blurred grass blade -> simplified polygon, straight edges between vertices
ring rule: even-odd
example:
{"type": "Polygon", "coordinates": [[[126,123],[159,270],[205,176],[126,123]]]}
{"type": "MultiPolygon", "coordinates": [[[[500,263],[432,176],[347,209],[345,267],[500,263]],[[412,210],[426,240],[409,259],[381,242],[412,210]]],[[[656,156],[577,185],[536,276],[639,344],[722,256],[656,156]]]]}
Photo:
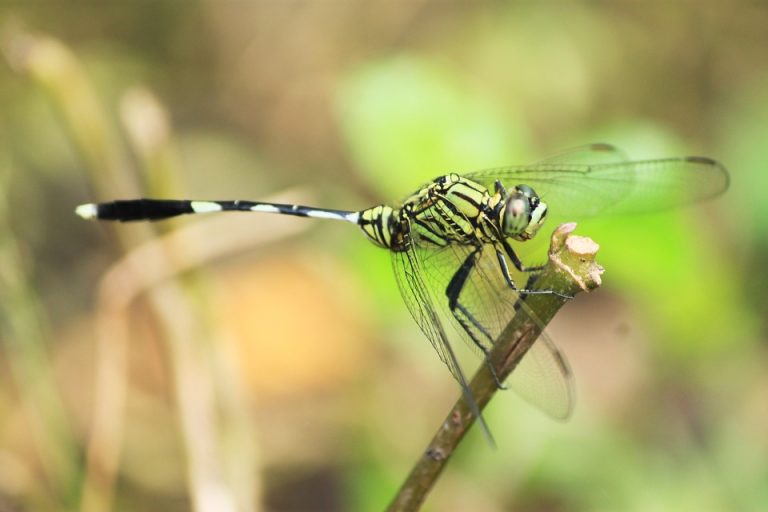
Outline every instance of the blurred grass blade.
{"type": "Polygon", "coordinates": [[[50,511],[59,508],[74,509],[82,469],[79,462],[78,450],[69,419],[62,402],[48,348],[52,345],[44,309],[29,278],[30,264],[19,241],[15,238],[9,221],[5,193],[10,172],[10,165],[0,152],[0,221],[0,321],[0,340],[17,390],[25,422],[29,429],[46,483],[50,490],[50,511]]]}
{"type": "Polygon", "coordinates": [[[158,197],[181,194],[180,159],[171,132],[171,128],[166,110],[156,97],[148,90],[142,87],[133,87],[124,94],[120,103],[120,117],[127,136],[128,142],[139,164],[139,169],[142,173],[148,190],[158,197]]]}
{"type": "Polygon", "coordinates": [[[61,116],[73,142],[87,165],[91,178],[100,190],[113,190],[120,194],[134,194],[137,190],[129,175],[125,158],[120,148],[119,140],[93,88],[76,57],[61,42],[46,36],[12,31],[4,40],[3,50],[11,67],[18,72],[28,75],[49,97],[61,116]]]}
{"type": "MultiPolygon", "coordinates": [[[[205,315],[193,314],[185,290],[172,282],[148,291],[147,298],[158,318],[170,346],[184,443],[187,454],[189,488],[195,510],[202,512],[237,510],[237,502],[224,469],[229,465],[223,461],[217,428],[217,407],[208,356],[204,347],[209,341],[209,329],[204,320],[205,315]]],[[[139,195],[135,175],[130,172],[118,132],[110,122],[92,86],[75,56],[63,45],[52,38],[15,32],[7,40],[4,48],[9,61],[17,71],[25,73],[50,96],[76,146],[82,155],[92,180],[101,197],[139,195]]],[[[102,436],[90,446],[97,449],[90,453],[89,468],[93,470],[86,482],[82,505],[83,510],[110,509],[121,440],[119,421],[105,413],[120,414],[110,404],[112,400],[122,403],[127,385],[125,350],[101,346],[98,376],[109,375],[103,390],[109,395],[97,398],[95,432],[102,436]]],[[[132,230],[114,230],[123,247],[127,248],[152,235],[153,229],[148,226],[137,226],[132,230]]],[[[109,320],[115,312],[114,308],[103,305],[101,326],[115,324],[109,320]]],[[[147,265],[173,265],[173,260],[163,253],[157,261],[143,263],[147,265]]],[[[97,343],[101,345],[113,343],[112,336],[102,328],[97,343]]],[[[152,157],[148,147],[139,144],[137,153],[152,157]]],[[[241,508],[247,510],[253,507],[249,502],[241,508]]],[[[153,150],[168,147],[160,143],[153,150]]],[[[130,111],[127,117],[135,119],[130,111]]]]}
{"type": "MultiPolygon", "coordinates": [[[[237,358],[231,354],[222,354],[223,348],[233,345],[221,342],[222,334],[210,320],[210,292],[205,274],[198,268],[190,268],[173,288],[185,298],[177,304],[174,314],[164,317],[164,321],[196,325],[193,336],[182,338],[169,337],[170,350],[174,357],[176,385],[182,417],[182,427],[187,451],[199,461],[198,471],[200,479],[198,489],[203,491],[206,482],[218,479],[227,487],[226,494],[207,495],[213,511],[232,506],[237,510],[252,510],[255,504],[260,502],[260,488],[255,447],[252,438],[253,426],[249,419],[243,384],[226,360],[237,358]],[[237,453],[227,453],[224,439],[237,440],[237,453]],[[204,432],[198,427],[200,420],[216,426],[216,431],[204,432]],[[202,387],[207,389],[207,395],[195,396],[202,387]],[[187,402],[182,401],[188,395],[194,399],[187,402]],[[219,474],[207,473],[214,467],[219,474]],[[211,452],[204,453],[207,445],[211,452]]],[[[180,188],[182,171],[167,110],[149,90],[137,87],[128,91],[122,98],[120,111],[129,146],[137,158],[149,195],[157,197],[186,195],[180,188]]],[[[161,256],[144,260],[158,262],[167,258],[171,275],[180,275],[184,264],[180,255],[189,253],[191,247],[205,247],[208,234],[201,234],[196,241],[190,241],[197,231],[185,239],[176,237],[176,245],[162,244],[161,256]]],[[[166,230],[181,223],[169,222],[157,229],[166,230]]],[[[173,326],[169,325],[166,330],[173,333],[173,326]]]]}

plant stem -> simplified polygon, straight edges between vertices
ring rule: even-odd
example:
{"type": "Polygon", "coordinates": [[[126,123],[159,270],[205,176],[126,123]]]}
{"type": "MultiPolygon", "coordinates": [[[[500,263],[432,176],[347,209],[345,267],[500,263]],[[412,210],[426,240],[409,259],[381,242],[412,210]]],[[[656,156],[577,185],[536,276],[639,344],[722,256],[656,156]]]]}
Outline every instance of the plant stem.
{"type": "MultiPolygon", "coordinates": [[[[502,383],[512,372],[549,322],[568,299],[581,291],[588,291],[598,287],[603,269],[594,260],[599,246],[590,239],[571,234],[576,225],[572,223],[559,226],[552,235],[548,261],[533,285],[536,290],[553,290],[561,294],[531,294],[521,299],[526,305],[509,322],[496,341],[490,355],[490,361],[502,383]]],[[[464,398],[460,397],[449,413],[415,465],[388,508],[389,512],[414,511],[419,509],[458,445],[476,419],[464,398]]],[[[484,408],[499,388],[486,366],[482,364],[469,385],[480,411],[484,408]]]]}

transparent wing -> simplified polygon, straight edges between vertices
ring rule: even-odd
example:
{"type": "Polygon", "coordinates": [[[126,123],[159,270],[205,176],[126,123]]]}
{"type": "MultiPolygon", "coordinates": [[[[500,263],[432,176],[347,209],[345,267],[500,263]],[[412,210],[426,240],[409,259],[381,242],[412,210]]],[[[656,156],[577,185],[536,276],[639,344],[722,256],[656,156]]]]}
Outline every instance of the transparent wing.
{"type": "Polygon", "coordinates": [[[393,269],[400,292],[409,311],[420,328],[433,346],[456,380],[461,383],[464,379],[462,371],[456,358],[439,317],[433,305],[433,299],[423,280],[423,274],[418,256],[412,249],[399,252],[392,252],[393,269]]]}
{"type": "MultiPolygon", "coordinates": [[[[728,188],[729,176],[724,167],[716,161],[702,157],[690,157],[640,161],[618,161],[591,164],[577,163],[560,163],[570,155],[566,153],[554,159],[527,166],[505,167],[470,173],[464,176],[492,189],[497,179],[507,187],[525,183],[532,187],[549,206],[549,214],[570,220],[599,215],[623,215],[645,213],[664,210],[709,199],[721,194],[728,188]]],[[[606,151],[609,158],[619,159],[620,152],[606,151]]],[[[583,150],[578,153],[579,158],[589,157],[590,150],[583,150]]],[[[596,158],[603,151],[590,151],[596,158]]]]}
{"type": "MultiPolygon", "coordinates": [[[[528,402],[536,406],[554,418],[564,420],[571,416],[575,402],[575,393],[571,369],[564,355],[557,347],[549,336],[546,331],[542,331],[540,337],[529,350],[514,371],[507,380],[507,385],[528,402]]],[[[531,314],[530,310],[526,311],[531,314]]]]}
{"type": "Polygon", "coordinates": [[[594,165],[599,164],[624,162],[628,160],[626,154],[619,148],[610,144],[604,143],[594,143],[564,150],[535,163],[538,164],[587,164],[594,165]]]}
{"type": "MultiPolygon", "coordinates": [[[[565,358],[544,331],[508,380],[510,387],[527,401],[553,417],[563,419],[569,416],[573,408],[574,396],[571,373],[565,358]]],[[[527,307],[524,303],[518,301],[518,294],[508,286],[501,272],[493,247],[486,245],[475,267],[458,299],[482,327],[485,333],[475,328],[472,333],[488,345],[496,339],[516,313],[516,308],[527,307]]],[[[462,339],[477,354],[481,354],[471,337],[451,313],[445,291],[450,280],[474,248],[470,246],[454,245],[439,249],[424,243],[417,243],[417,252],[423,264],[424,280],[436,296],[437,309],[446,326],[451,324],[450,337],[462,339]]],[[[529,310],[525,310],[535,319],[535,315],[529,310]]]]}
{"type": "Polygon", "coordinates": [[[433,294],[424,281],[423,263],[414,248],[416,244],[408,243],[410,248],[404,251],[392,252],[393,269],[401,294],[408,309],[412,316],[459,384],[470,409],[477,418],[488,440],[493,445],[493,438],[487,425],[472,394],[439,316],[434,306],[433,294]]]}

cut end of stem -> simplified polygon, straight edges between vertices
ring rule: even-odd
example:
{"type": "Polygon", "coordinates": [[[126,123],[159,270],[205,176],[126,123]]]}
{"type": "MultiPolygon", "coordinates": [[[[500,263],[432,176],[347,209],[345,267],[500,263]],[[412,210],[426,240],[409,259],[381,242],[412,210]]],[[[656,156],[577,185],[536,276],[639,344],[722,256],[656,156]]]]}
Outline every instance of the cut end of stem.
{"type": "Polygon", "coordinates": [[[603,267],[595,262],[595,258],[600,246],[590,238],[572,234],[576,227],[576,223],[567,223],[559,226],[552,235],[550,253],[550,260],[559,270],[568,274],[578,285],[584,291],[588,291],[598,288],[601,284],[601,276],[604,271],[603,267]]]}

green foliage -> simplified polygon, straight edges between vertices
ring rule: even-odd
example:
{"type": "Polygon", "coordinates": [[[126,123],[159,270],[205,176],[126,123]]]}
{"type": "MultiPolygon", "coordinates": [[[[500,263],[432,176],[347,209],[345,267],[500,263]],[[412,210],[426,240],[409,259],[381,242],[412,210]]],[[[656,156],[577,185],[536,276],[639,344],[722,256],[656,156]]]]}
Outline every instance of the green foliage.
{"type": "Polygon", "coordinates": [[[492,99],[483,94],[472,93],[457,71],[432,61],[414,56],[398,56],[371,63],[350,75],[340,89],[338,104],[339,118],[350,153],[367,180],[386,197],[395,198],[405,196],[423,183],[448,172],[465,172],[521,159],[526,153],[529,136],[521,118],[508,111],[503,115],[492,99]]]}

